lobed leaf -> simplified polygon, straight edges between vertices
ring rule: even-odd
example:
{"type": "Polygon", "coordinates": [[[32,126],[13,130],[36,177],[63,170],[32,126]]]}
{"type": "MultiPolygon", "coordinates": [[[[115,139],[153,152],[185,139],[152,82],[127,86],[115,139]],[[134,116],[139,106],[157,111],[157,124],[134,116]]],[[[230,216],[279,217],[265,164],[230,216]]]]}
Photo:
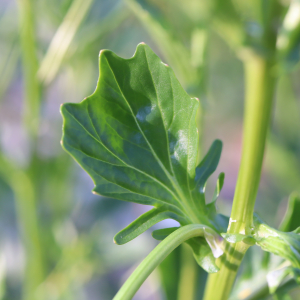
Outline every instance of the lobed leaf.
{"type": "MultiPolygon", "coordinates": [[[[62,106],[61,111],[64,119],[62,145],[94,180],[94,192],[104,196],[153,206],[154,208],[141,216],[115,236],[115,242],[121,244],[128,242],[161,220],[171,218],[178,221],[180,225],[195,224],[203,224],[218,232],[224,225],[224,218],[219,218],[212,206],[205,203],[205,185],[207,180],[217,167],[222,149],[222,142],[218,140],[214,142],[201,163],[197,167],[198,137],[196,122],[196,114],[199,106],[198,99],[189,97],[179,83],[170,67],[161,62],[158,56],[144,43],[138,45],[136,52],[131,59],[122,59],[109,50],[100,51],[100,75],[95,92],[79,104],[67,103],[62,106]]],[[[224,178],[222,174],[218,182],[216,197],[223,184],[224,178]]],[[[204,239],[203,250],[209,244],[204,239]]]]}

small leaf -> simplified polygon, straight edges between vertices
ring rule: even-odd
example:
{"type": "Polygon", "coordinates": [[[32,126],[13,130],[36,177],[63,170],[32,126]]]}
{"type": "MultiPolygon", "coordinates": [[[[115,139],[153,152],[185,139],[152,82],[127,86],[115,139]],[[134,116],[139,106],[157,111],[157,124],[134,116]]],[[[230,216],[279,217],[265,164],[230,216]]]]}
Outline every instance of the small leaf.
{"type": "MultiPolygon", "coordinates": [[[[193,190],[193,198],[197,200],[197,205],[203,212],[205,205],[205,185],[207,180],[216,169],[218,165],[222,150],[222,142],[219,140],[215,140],[211,146],[208,152],[196,169],[195,183],[195,187],[193,190]]],[[[221,182],[223,176],[221,174],[221,182]]]]}
{"type": "MultiPolygon", "coordinates": [[[[204,188],[207,180],[216,169],[218,165],[222,150],[222,142],[219,140],[215,140],[211,146],[207,154],[206,155],[197,167],[196,170],[196,175],[195,179],[196,183],[196,188],[200,193],[204,193],[204,188]]],[[[221,186],[223,185],[223,181],[224,181],[223,175],[220,174],[221,178],[219,178],[221,182],[221,186]]]]}
{"type": "Polygon", "coordinates": [[[121,231],[115,235],[114,240],[115,243],[119,245],[124,244],[130,241],[157,223],[163,220],[170,218],[177,218],[172,213],[168,212],[162,212],[155,208],[154,208],[149,211],[145,213],[138,218],[125,228],[121,231]]]}

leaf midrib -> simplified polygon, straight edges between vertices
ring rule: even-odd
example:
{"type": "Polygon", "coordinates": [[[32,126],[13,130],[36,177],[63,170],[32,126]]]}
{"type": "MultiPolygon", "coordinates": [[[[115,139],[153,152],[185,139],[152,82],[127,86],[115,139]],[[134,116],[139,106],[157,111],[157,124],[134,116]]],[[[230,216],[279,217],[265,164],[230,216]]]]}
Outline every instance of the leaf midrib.
{"type": "MultiPolygon", "coordinates": [[[[136,119],[136,118],[128,101],[122,91],[120,87],[120,85],[110,64],[106,56],[105,57],[106,61],[112,73],[116,83],[122,96],[126,103],[136,123],[136,124],[144,138],[150,149],[153,155],[166,175],[169,179],[182,202],[178,201],[180,205],[184,210],[186,214],[194,223],[198,223],[198,219],[188,204],[188,202],[185,197],[183,192],[179,186],[175,177],[170,174],[158,157],[156,153],[153,149],[136,119]]],[[[148,68],[149,70],[149,66],[148,64],[148,68]]],[[[177,196],[176,199],[178,199],[177,196]]],[[[169,148],[168,151],[169,153],[169,148]]]]}

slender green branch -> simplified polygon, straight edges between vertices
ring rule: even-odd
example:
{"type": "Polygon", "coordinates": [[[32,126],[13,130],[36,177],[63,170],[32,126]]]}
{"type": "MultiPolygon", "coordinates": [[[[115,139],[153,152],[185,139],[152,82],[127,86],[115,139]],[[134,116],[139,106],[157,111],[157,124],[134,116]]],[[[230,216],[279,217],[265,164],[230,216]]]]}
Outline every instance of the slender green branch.
{"type": "Polygon", "coordinates": [[[40,67],[38,71],[38,76],[43,83],[49,84],[54,78],[57,73],[78,30],[83,21],[90,9],[93,2],[93,0],[75,0],[70,7],[63,21],[56,32],[51,42],[47,52],[44,58],[41,63],[40,67]]]}
{"type": "Polygon", "coordinates": [[[114,300],[130,300],[135,294],[142,284],[158,265],[177,247],[185,241],[191,238],[199,236],[204,236],[205,232],[215,235],[216,233],[211,229],[203,225],[197,224],[188,225],[181,227],[166,238],[150,253],[136,269],[127,280],[113,299],[114,300]]]}

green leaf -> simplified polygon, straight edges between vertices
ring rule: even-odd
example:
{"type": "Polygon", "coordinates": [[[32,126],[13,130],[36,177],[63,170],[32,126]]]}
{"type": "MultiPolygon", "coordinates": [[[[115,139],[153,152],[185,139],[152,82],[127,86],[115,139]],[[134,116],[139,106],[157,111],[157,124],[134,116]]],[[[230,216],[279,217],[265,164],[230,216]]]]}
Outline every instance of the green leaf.
{"type": "Polygon", "coordinates": [[[100,75],[95,92],[79,104],[67,103],[62,106],[61,111],[64,119],[62,145],[93,179],[95,185],[94,192],[101,195],[127,201],[154,206],[153,210],[143,215],[117,235],[115,241],[122,244],[131,240],[159,221],[168,218],[178,221],[180,225],[195,224],[204,224],[219,232],[218,225],[215,221],[216,214],[209,214],[210,210],[205,203],[204,187],[209,176],[215,171],[220,158],[222,147],[221,141],[215,141],[197,168],[198,136],[196,121],[196,115],[199,104],[197,98],[190,98],[180,85],[171,68],[164,64],[148,46],[142,43],[138,45],[136,52],[131,59],[122,59],[109,50],[100,51],[100,75]]]}
{"type": "Polygon", "coordinates": [[[100,76],[95,93],[79,104],[66,104],[61,107],[64,120],[63,146],[91,176],[95,184],[94,191],[99,194],[117,199],[155,206],[167,211],[173,211],[179,216],[185,218],[186,224],[197,220],[188,199],[190,193],[189,188],[193,183],[193,178],[195,173],[198,137],[196,129],[195,119],[198,101],[189,97],[182,88],[169,67],[165,66],[146,44],[140,44],[134,56],[130,59],[122,59],[110,51],[101,51],[100,58],[100,76]]]}
{"type": "Polygon", "coordinates": [[[124,244],[130,241],[138,236],[157,223],[163,220],[170,218],[172,218],[172,213],[168,212],[162,212],[155,208],[154,208],[149,211],[145,213],[138,218],[133,222],[121,231],[115,235],[114,240],[115,243],[119,245],[124,244]]]}
{"type": "MultiPolygon", "coordinates": [[[[205,185],[207,180],[216,169],[218,165],[222,149],[222,142],[219,140],[215,140],[209,150],[209,151],[204,158],[200,163],[196,170],[196,178],[195,176],[196,185],[194,191],[196,193],[200,192],[201,196],[201,200],[203,200],[203,204],[202,202],[201,205],[205,205],[205,197],[204,199],[205,185]]],[[[221,176],[221,180],[219,177],[219,181],[225,180],[224,179],[222,175],[221,176]]],[[[221,186],[223,186],[223,182],[222,181],[221,186]]]]}
{"type": "Polygon", "coordinates": [[[182,88],[171,69],[162,63],[149,47],[141,43],[137,48],[135,55],[129,59],[124,59],[107,50],[101,51],[100,58],[100,76],[96,90],[93,95],[78,104],[64,104],[61,109],[64,120],[62,145],[91,176],[95,184],[94,191],[99,194],[117,199],[155,206],[162,212],[168,211],[173,213],[173,218],[184,224],[193,223],[210,224],[205,215],[204,188],[206,181],[216,168],[219,160],[222,146],[221,141],[215,141],[206,156],[196,169],[196,164],[198,137],[195,119],[198,106],[198,99],[190,98],[182,88]]]}

